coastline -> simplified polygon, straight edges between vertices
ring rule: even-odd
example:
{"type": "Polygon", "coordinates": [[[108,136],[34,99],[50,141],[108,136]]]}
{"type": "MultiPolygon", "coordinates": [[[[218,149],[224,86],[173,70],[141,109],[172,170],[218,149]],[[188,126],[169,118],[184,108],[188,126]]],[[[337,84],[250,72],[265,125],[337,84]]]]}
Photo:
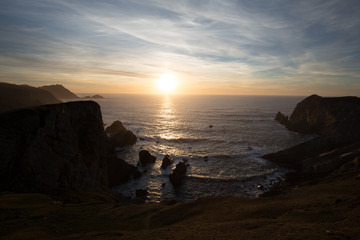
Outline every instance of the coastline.
{"type": "MultiPolygon", "coordinates": [[[[164,201],[159,203],[145,203],[116,198],[106,187],[100,191],[94,191],[98,186],[91,188],[87,192],[77,189],[68,189],[61,195],[46,193],[23,193],[1,192],[0,197],[0,236],[4,239],[161,239],[240,239],[360,239],[360,231],[358,227],[360,221],[360,165],[359,160],[360,156],[357,125],[343,124],[336,121],[335,133],[322,132],[319,137],[297,146],[263,157],[280,165],[292,167],[296,172],[287,174],[285,181],[278,184],[270,191],[255,199],[240,197],[206,197],[187,202],[164,201]],[[348,132],[349,127],[353,129],[354,136],[348,132]]],[[[70,111],[71,104],[53,105],[54,109],[69,108],[66,112],[76,111],[76,107],[70,111]]],[[[102,164],[107,155],[100,149],[99,160],[102,164]]],[[[40,114],[39,126],[48,126],[40,119],[46,115],[40,114]]],[[[349,122],[357,124],[357,112],[349,122]]],[[[77,111],[76,115],[63,115],[73,124],[71,116],[78,116],[77,111]]],[[[100,131],[91,137],[104,136],[104,132],[100,131]]],[[[319,124],[314,125],[322,127],[323,120],[320,115],[319,124]]],[[[94,106],[98,110],[96,103],[80,103],[94,106]]],[[[100,130],[101,122],[99,117],[96,124],[100,130]]],[[[78,128],[63,128],[70,132],[78,128]]],[[[45,109],[53,106],[49,105],[38,109],[45,109]]],[[[54,111],[55,116],[63,111],[54,111]]],[[[86,128],[90,135],[92,128],[86,128]]],[[[297,121],[294,116],[291,121],[297,121]]],[[[88,168],[81,168],[84,172],[88,168]]],[[[41,135],[42,139],[47,135],[41,135]]],[[[101,172],[96,175],[102,176],[101,172]]]]}

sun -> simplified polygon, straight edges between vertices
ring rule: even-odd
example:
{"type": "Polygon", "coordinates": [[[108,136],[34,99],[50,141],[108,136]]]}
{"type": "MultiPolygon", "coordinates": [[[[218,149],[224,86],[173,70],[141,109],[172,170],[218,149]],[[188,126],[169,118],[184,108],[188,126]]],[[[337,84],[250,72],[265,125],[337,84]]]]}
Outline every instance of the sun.
{"type": "Polygon", "coordinates": [[[163,92],[165,93],[169,93],[174,91],[176,87],[177,84],[176,79],[175,79],[173,74],[171,73],[166,73],[162,75],[161,76],[157,81],[158,88],[163,92]]]}

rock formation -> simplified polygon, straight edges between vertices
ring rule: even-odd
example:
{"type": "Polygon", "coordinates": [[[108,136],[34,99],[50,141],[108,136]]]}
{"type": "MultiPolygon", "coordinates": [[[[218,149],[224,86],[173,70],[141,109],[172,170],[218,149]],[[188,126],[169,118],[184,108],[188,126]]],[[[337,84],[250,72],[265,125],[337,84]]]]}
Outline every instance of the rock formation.
{"type": "Polygon", "coordinates": [[[288,116],[286,116],[280,112],[278,112],[275,118],[275,120],[279,122],[281,124],[287,126],[289,122],[289,120],[288,116]]]}
{"type": "Polygon", "coordinates": [[[168,155],[165,155],[162,162],[161,168],[165,169],[175,161],[168,155]]]}
{"type": "Polygon", "coordinates": [[[122,160],[117,158],[111,147],[106,146],[105,136],[100,108],[97,103],[90,101],[81,101],[35,107],[0,114],[0,147],[1,151],[0,172],[0,191],[7,190],[21,192],[37,192],[57,194],[68,191],[101,191],[112,185],[116,185],[127,180],[136,169],[122,160]]]}
{"type": "Polygon", "coordinates": [[[187,169],[186,164],[183,162],[179,162],[176,166],[175,168],[169,176],[170,181],[174,187],[177,187],[181,185],[182,181],[185,176],[187,169]]]}
{"type": "Polygon", "coordinates": [[[140,161],[142,165],[146,165],[148,164],[155,163],[156,159],[156,157],[150,154],[150,152],[146,150],[141,150],[139,153],[139,161],[140,161]]]}
{"type": "Polygon", "coordinates": [[[298,103],[289,119],[279,112],[275,119],[286,126],[290,130],[302,133],[314,133],[319,136],[309,141],[293,147],[278,152],[265,155],[262,157],[274,162],[283,167],[295,169],[302,174],[309,175],[321,175],[328,174],[337,169],[348,161],[360,156],[360,99],[355,97],[343,97],[325,98],[315,95],[313,95],[298,103]]]}
{"type": "Polygon", "coordinates": [[[75,94],[71,92],[71,91],[67,89],[64,86],[57,84],[55,85],[48,85],[40,87],[39,88],[47,91],[54,95],[56,98],[61,99],[75,99],[80,98],[75,94]]]}
{"type": "Polygon", "coordinates": [[[109,137],[109,141],[113,147],[119,147],[136,144],[137,138],[131,131],[130,131],[126,129],[120,121],[115,121],[113,124],[106,128],[105,132],[108,133],[109,137]]]}
{"type": "Polygon", "coordinates": [[[356,97],[329,97],[325,98],[317,95],[311,95],[299,103],[298,103],[288,121],[285,116],[280,113],[277,113],[276,120],[285,125],[289,130],[301,133],[314,133],[322,135],[346,134],[360,134],[360,129],[359,125],[360,117],[360,99],[356,97]]]}
{"type": "Polygon", "coordinates": [[[94,99],[103,99],[104,97],[100,95],[97,94],[92,96],[88,96],[82,97],[87,99],[89,98],[94,99]]]}
{"type": "Polygon", "coordinates": [[[37,106],[47,104],[61,103],[62,102],[47,91],[26,85],[17,85],[8,83],[4,83],[0,82],[0,112],[4,112],[22,108],[25,108],[33,106],[37,106]]]}

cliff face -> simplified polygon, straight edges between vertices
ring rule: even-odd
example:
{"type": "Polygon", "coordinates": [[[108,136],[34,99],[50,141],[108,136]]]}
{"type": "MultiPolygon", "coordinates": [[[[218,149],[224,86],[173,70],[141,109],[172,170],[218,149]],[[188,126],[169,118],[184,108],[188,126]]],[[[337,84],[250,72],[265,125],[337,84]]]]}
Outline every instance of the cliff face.
{"type": "Polygon", "coordinates": [[[42,106],[0,114],[0,147],[1,151],[0,172],[0,190],[6,190],[26,192],[60,193],[64,191],[74,190],[95,191],[101,190],[109,186],[109,179],[114,185],[126,181],[134,167],[117,158],[114,152],[106,146],[105,136],[100,108],[97,103],[90,101],[82,101],[42,106]],[[111,169],[117,169],[117,172],[111,172],[110,174],[117,175],[114,182],[114,176],[108,175],[111,169]]]}
{"type": "Polygon", "coordinates": [[[316,133],[321,135],[350,134],[354,135],[360,133],[359,120],[360,122],[360,99],[356,97],[340,97],[326,98],[314,95],[308,97],[299,103],[297,105],[293,112],[288,120],[284,119],[282,114],[278,114],[276,119],[281,123],[285,125],[289,130],[301,133],[316,133]]]}
{"type": "Polygon", "coordinates": [[[33,87],[25,85],[18,85],[0,82],[0,112],[10,111],[16,109],[42,105],[47,104],[61,103],[62,102],[47,91],[33,87]]]}
{"type": "Polygon", "coordinates": [[[283,167],[295,169],[302,173],[309,174],[325,174],[330,173],[349,161],[360,157],[360,99],[356,97],[343,97],[325,98],[315,95],[313,95],[299,102],[289,118],[279,112],[275,118],[278,122],[284,125],[290,130],[301,133],[317,133],[319,136],[307,142],[278,152],[265,155],[262,157],[274,162],[283,167]]]}

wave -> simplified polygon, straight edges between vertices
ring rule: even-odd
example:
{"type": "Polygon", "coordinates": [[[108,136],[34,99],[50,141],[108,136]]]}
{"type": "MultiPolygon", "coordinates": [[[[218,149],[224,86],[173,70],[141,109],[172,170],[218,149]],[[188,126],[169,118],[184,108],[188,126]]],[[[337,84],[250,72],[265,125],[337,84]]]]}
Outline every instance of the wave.
{"type": "Polygon", "coordinates": [[[147,139],[145,140],[150,141],[152,140],[158,142],[162,142],[162,141],[174,143],[183,143],[181,144],[188,143],[208,143],[206,144],[215,143],[223,143],[227,141],[221,140],[217,140],[206,138],[172,138],[154,137],[145,137],[142,139],[147,139]]]}
{"type": "Polygon", "coordinates": [[[241,183],[250,182],[263,182],[267,180],[269,181],[273,181],[283,179],[283,174],[288,171],[282,171],[279,169],[272,169],[268,171],[260,173],[254,173],[253,175],[247,176],[237,176],[231,175],[227,176],[221,175],[206,176],[206,175],[191,174],[186,177],[190,180],[192,180],[197,182],[210,183],[233,183],[237,182],[241,183]]]}

